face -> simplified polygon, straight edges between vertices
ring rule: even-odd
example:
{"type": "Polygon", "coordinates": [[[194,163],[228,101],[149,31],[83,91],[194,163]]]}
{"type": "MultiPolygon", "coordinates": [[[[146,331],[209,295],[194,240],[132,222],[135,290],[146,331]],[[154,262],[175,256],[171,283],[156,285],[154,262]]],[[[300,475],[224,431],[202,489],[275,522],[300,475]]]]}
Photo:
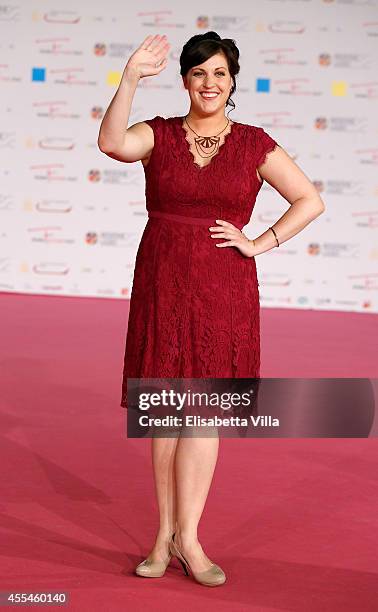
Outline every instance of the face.
{"type": "Polygon", "coordinates": [[[201,114],[212,113],[224,108],[233,84],[232,78],[229,71],[226,56],[222,53],[218,53],[210,58],[205,62],[190,69],[187,74],[183,79],[185,88],[188,90],[191,101],[192,108],[194,107],[197,112],[201,114]],[[213,95],[206,96],[206,93],[213,95]]]}

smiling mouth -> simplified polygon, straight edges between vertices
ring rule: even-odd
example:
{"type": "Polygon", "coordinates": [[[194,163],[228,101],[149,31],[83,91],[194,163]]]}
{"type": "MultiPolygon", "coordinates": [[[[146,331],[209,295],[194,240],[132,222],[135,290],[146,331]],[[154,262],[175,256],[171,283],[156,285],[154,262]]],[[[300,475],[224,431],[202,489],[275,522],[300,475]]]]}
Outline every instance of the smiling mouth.
{"type": "Polygon", "coordinates": [[[207,92],[209,93],[204,92],[200,92],[201,97],[204,99],[208,100],[216,98],[219,94],[218,92],[212,92],[214,93],[207,92]]]}

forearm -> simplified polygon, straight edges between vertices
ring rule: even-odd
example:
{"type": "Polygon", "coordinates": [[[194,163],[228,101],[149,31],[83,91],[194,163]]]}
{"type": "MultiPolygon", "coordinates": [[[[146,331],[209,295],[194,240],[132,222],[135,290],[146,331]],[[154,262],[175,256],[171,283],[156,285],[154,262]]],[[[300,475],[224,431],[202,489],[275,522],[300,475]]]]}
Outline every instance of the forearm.
{"type": "Polygon", "coordinates": [[[99,132],[98,141],[99,148],[106,148],[110,149],[121,145],[127,130],[132,103],[139,80],[139,76],[126,68],[123,73],[120,84],[102,120],[99,132]]]}
{"type": "MultiPolygon", "coordinates": [[[[276,233],[278,241],[280,245],[296,235],[323,212],[325,208],[320,196],[301,198],[292,203],[289,208],[272,226],[276,233]]],[[[260,254],[278,246],[276,239],[272,230],[268,228],[265,232],[253,240],[255,250],[254,255],[260,254]]]]}

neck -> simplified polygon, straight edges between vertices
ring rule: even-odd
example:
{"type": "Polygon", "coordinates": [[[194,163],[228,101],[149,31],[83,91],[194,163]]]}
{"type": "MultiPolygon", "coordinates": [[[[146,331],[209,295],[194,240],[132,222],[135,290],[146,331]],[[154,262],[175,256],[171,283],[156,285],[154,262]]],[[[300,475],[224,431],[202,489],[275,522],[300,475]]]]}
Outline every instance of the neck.
{"type": "Polygon", "coordinates": [[[209,115],[200,114],[195,111],[190,109],[187,115],[185,116],[186,120],[192,129],[202,135],[213,135],[219,132],[226,127],[228,123],[232,124],[232,120],[225,116],[223,111],[209,115]]]}

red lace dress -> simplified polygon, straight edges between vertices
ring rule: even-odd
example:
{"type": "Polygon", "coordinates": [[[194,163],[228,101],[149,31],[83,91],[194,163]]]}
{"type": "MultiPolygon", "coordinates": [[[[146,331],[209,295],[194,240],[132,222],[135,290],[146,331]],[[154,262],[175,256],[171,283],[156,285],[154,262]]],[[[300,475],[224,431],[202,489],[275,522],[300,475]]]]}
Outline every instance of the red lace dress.
{"type": "Polygon", "coordinates": [[[210,226],[217,226],[216,219],[225,220],[241,229],[249,222],[261,184],[255,170],[264,163],[266,155],[278,145],[261,127],[234,122],[215,156],[203,167],[196,162],[180,115],[168,118],[157,116],[147,122],[154,130],[154,146],[148,165],[144,168],[146,183],[146,207],[149,215],[136,256],[124,360],[121,405],[127,409],[127,378],[240,378],[259,377],[260,347],[259,293],[255,259],[246,257],[235,247],[216,248],[216,242],[225,242],[224,238],[211,238],[210,226]]]}

